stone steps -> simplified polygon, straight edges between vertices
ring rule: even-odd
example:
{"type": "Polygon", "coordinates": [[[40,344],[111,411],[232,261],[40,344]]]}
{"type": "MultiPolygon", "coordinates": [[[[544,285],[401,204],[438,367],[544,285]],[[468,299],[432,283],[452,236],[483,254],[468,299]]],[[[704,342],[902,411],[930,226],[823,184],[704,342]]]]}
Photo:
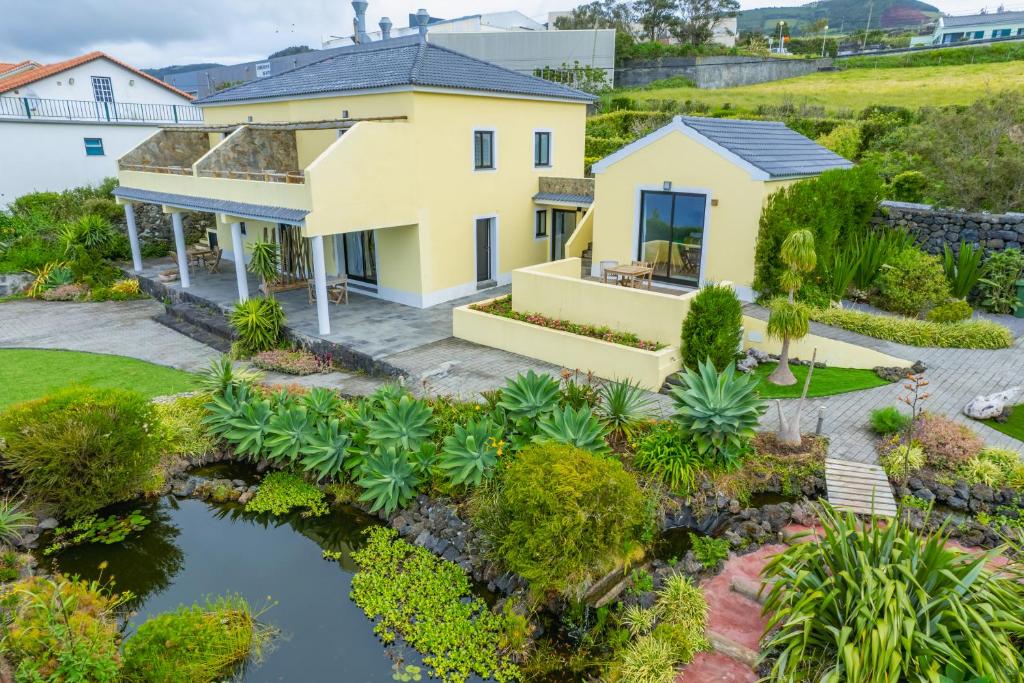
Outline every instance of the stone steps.
{"type": "Polygon", "coordinates": [[[156,321],[193,339],[225,353],[229,352],[235,335],[223,313],[211,308],[185,302],[176,302],[166,306],[163,314],[155,317],[156,321]]]}

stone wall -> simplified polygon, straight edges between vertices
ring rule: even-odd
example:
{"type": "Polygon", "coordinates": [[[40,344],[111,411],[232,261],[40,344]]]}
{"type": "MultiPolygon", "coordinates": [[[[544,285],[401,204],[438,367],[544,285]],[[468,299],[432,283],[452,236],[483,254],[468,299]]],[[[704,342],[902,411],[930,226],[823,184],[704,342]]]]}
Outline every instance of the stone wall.
{"type": "Polygon", "coordinates": [[[229,141],[220,145],[216,150],[196,166],[200,175],[219,175],[234,171],[243,171],[258,172],[264,171],[287,172],[299,171],[295,131],[286,130],[269,130],[245,128],[233,135],[229,141]]]}
{"type": "MultiPolygon", "coordinates": [[[[134,208],[137,228],[139,233],[140,243],[144,246],[153,243],[164,243],[173,247],[173,230],[171,216],[163,213],[161,205],[142,203],[134,203],[134,208]]],[[[216,228],[215,214],[196,212],[183,212],[183,225],[186,242],[191,245],[205,236],[207,231],[216,228]]],[[[127,236],[127,226],[123,216],[113,224],[116,229],[127,236]]]]}
{"type": "Polygon", "coordinates": [[[789,59],[730,56],[706,56],[702,57],[669,57],[649,60],[643,59],[626,59],[615,71],[615,87],[634,87],[646,85],[654,81],[675,77],[684,77],[692,81],[698,88],[715,89],[780,80],[805,75],[833,65],[831,59],[789,59]]]}
{"type": "Polygon", "coordinates": [[[195,162],[210,150],[209,134],[205,132],[195,131],[161,130],[158,134],[154,135],[123,157],[120,161],[122,165],[137,165],[163,167],[177,166],[190,169],[195,162]]]}
{"type": "Polygon", "coordinates": [[[594,178],[579,178],[545,177],[541,176],[539,180],[538,188],[540,193],[569,194],[573,195],[594,196],[594,178]]]}
{"type": "Polygon", "coordinates": [[[887,201],[881,203],[873,221],[876,227],[887,226],[907,229],[925,250],[934,254],[943,254],[943,245],[948,244],[957,252],[961,241],[982,246],[988,252],[996,252],[1012,248],[1020,248],[1024,242],[1024,214],[1018,213],[995,214],[970,212],[959,210],[937,208],[929,205],[887,201]]]}

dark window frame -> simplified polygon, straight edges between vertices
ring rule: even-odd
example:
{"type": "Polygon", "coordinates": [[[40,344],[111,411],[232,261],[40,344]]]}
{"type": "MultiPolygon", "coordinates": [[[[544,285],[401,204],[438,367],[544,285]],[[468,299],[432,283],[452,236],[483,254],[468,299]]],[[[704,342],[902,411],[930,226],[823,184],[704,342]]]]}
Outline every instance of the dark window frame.
{"type": "Polygon", "coordinates": [[[539,239],[540,238],[548,238],[548,209],[535,209],[534,233],[534,237],[539,239]]]}
{"type": "Polygon", "coordinates": [[[495,140],[495,130],[474,130],[473,138],[474,170],[480,171],[496,169],[495,153],[496,149],[495,140]]]}
{"type": "Polygon", "coordinates": [[[534,166],[537,168],[548,168],[552,166],[551,154],[552,148],[552,135],[551,131],[534,131],[534,166]]]}

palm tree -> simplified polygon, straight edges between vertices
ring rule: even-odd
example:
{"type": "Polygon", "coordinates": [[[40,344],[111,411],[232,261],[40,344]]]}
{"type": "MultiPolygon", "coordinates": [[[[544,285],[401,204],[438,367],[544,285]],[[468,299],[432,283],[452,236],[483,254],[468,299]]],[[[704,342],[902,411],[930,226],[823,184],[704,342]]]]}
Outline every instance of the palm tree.
{"type": "Polygon", "coordinates": [[[804,275],[813,271],[816,265],[816,257],[813,234],[806,229],[792,231],[782,244],[781,258],[788,268],[780,277],[780,284],[789,291],[787,299],[777,300],[770,305],[771,311],[767,327],[769,337],[782,340],[782,346],[778,365],[768,378],[769,382],[778,385],[793,385],[797,381],[789,366],[789,350],[791,341],[806,336],[809,330],[808,310],[803,304],[795,301],[795,293],[802,284],[804,275]]]}
{"type": "Polygon", "coordinates": [[[261,278],[263,292],[266,297],[273,298],[270,284],[277,279],[279,260],[277,245],[269,242],[260,241],[252,244],[250,248],[251,258],[248,267],[249,271],[256,274],[261,278]]]}

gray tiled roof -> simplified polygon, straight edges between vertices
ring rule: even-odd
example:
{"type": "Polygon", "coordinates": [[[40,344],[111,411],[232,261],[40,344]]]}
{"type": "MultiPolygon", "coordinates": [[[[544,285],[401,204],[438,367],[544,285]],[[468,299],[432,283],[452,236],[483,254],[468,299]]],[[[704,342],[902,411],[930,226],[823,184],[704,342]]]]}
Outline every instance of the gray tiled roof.
{"type": "Polygon", "coordinates": [[[943,25],[948,28],[953,27],[994,24],[1015,24],[1024,22],[1024,12],[1018,11],[1012,11],[1010,12],[996,12],[985,14],[981,14],[962,16],[951,16],[943,17],[943,25]]]}
{"type": "Polygon", "coordinates": [[[409,36],[346,48],[325,59],[272,76],[244,83],[198,100],[199,105],[271,98],[280,98],[405,86],[416,86],[474,90],[506,94],[556,98],[585,102],[595,101],[595,97],[570,87],[514,71],[420,40],[418,36],[409,36]]]}
{"type": "Polygon", "coordinates": [[[853,163],[791,129],[781,122],[691,117],[679,117],[684,124],[756,167],[767,173],[773,178],[780,178],[813,175],[835,168],[851,168],[853,163]]]}
{"type": "Polygon", "coordinates": [[[146,190],[121,186],[113,189],[113,194],[120,198],[148,203],[161,204],[190,210],[214,213],[220,213],[271,222],[300,223],[309,212],[305,210],[263,205],[146,190]]]}
{"type": "Polygon", "coordinates": [[[570,204],[577,204],[588,205],[592,204],[594,199],[592,195],[571,194],[557,193],[549,193],[539,192],[532,197],[534,201],[548,202],[570,204]]]}

